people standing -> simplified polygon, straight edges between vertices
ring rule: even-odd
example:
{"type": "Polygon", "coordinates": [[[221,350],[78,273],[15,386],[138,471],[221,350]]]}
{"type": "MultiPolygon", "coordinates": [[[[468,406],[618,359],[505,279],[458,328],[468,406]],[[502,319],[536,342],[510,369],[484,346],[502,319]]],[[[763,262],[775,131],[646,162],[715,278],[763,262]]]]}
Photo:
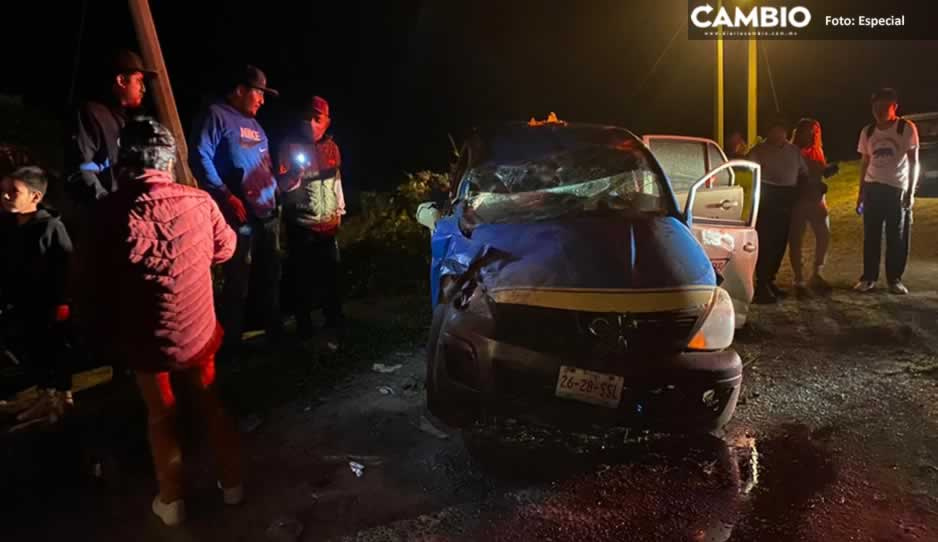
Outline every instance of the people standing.
{"type": "Polygon", "coordinates": [[[791,141],[799,147],[807,169],[807,175],[798,186],[798,196],[793,212],[789,240],[789,255],[794,277],[794,288],[799,295],[807,295],[811,291],[819,293],[828,293],[832,287],[823,277],[822,272],[825,264],[831,236],[828,208],[826,200],[827,186],[823,179],[833,173],[837,167],[828,168],[823,149],[821,127],[817,119],[805,118],[798,122],[791,141]],[[803,239],[806,228],[810,225],[815,239],[815,248],[813,272],[810,281],[805,282],[803,271],[803,239]]]}
{"type": "Polygon", "coordinates": [[[145,78],[156,73],[145,68],[142,60],[135,52],[120,49],[116,54],[111,65],[104,99],[85,102],[77,112],[67,159],[70,171],[66,186],[72,200],[83,206],[116,190],[117,185],[113,167],[118,155],[118,135],[126,122],[128,114],[141,107],[146,91],[145,78]]]}
{"type": "Polygon", "coordinates": [[[898,101],[896,90],[884,87],[873,94],[871,100],[874,122],[861,131],[857,150],[862,156],[857,209],[863,215],[864,231],[864,249],[863,274],[854,289],[860,293],[874,290],[879,277],[882,237],[885,228],[886,246],[885,268],[889,291],[898,295],[908,294],[908,289],[901,280],[906,269],[911,239],[912,210],[919,177],[919,162],[918,157],[919,139],[916,124],[897,115],[898,101]]]}
{"type": "Polygon", "coordinates": [[[224,333],[216,319],[210,266],[226,261],[235,253],[236,235],[226,223],[216,203],[204,191],[176,183],[172,174],[176,155],[175,141],[169,130],[154,120],[140,117],[129,122],[121,132],[118,164],[121,189],[100,201],[94,229],[93,260],[97,274],[109,280],[96,282],[95,328],[100,335],[95,342],[107,358],[121,360],[132,369],[147,408],[150,443],[160,492],[152,502],[152,511],[168,525],[177,525],[185,519],[183,461],[176,425],[176,399],[171,379],[187,387],[216,454],[224,502],[237,505],[243,497],[239,439],[233,423],[224,411],[215,389],[215,357],[224,333]]]}
{"type": "Polygon", "coordinates": [[[346,213],[341,176],[341,157],[339,148],[327,131],[331,124],[329,104],[325,99],[315,95],[311,100],[307,110],[308,123],[304,126],[300,136],[288,138],[281,144],[279,154],[280,171],[286,173],[292,164],[303,168],[299,183],[284,193],[284,215],[287,232],[287,244],[288,260],[294,275],[297,327],[300,337],[309,338],[314,334],[311,313],[317,292],[322,303],[325,326],[324,345],[333,352],[338,349],[344,325],[339,267],[339,250],[336,238],[342,217],[346,213]]]}
{"type": "Polygon", "coordinates": [[[766,140],[755,146],[748,154],[749,159],[760,164],[762,168],[762,191],[756,228],[759,236],[759,252],[756,268],[756,280],[754,302],[762,304],[773,303],[786,294],[775,285],[775,278],[787,248],[793,210],[798,196],[798,176],[807,176],[807,168],[800,149],[787,140],[787,123],[778,117],[770,125],[766,140]]]}
{"type": "MultiPolygon", "coordinates": [[[[197,122],[191,138],[190,166],[201,187],[213,196],[228,222],[237,233],[237,250],[223,268],[224,281],[221,294],[220,318],[226,333],[225,345],[220,358],[235,357],[240,349],[246,305],[249,290],[260,304],[268,339],[275,342],[282,334],[277,290],[280,277],[278,191],[278,181],[273,172],[268,137],[255,116],[268,95],[278,96],[277,91],[268,87],[265,73],[253,66],[245,66],[233,80],[224,99],[210,105],[197,122]]],[[[298,176],[299,168],[287,172],[294,179],[298,176]]]]}

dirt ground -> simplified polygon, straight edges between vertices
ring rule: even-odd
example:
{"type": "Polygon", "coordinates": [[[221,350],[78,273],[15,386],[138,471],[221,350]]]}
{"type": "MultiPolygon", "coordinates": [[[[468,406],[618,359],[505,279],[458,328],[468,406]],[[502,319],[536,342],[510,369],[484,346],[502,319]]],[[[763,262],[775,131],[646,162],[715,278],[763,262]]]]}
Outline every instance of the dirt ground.
{"type": "Polygon", "coordinates": [[[351,310],[359,339],[382,334],[381,347],[355,348],[335,359],[303,353],[288,345],[274,355],[260,355],[238,371],[221,371],[243,422],[248,414],[260,414],[260,426],[244,423],[247,502],[226,509],[215,489],[210,453],[188,446],[192,488],[188,502],[190,522],[178,529],[164,528],[148,509],[155,490],[145,443],[139,438],[117,451],[118,468],[93,483],[87,480],[17,489],[28,502],[0,526],[0,539],[121,541],[260,540],[441,541],[469,540],[856,541],[938,541],[938,297],[934,239],[938,200],[922,204],[907,283],[914,294],[900,298],[881,292],[863,295],[848,291],[858,273],[856,228],[846,223],[857,218],[840,209],[835,215],[835,252],[826,274],[838,288],[829,298],[789,299],[776,306],[754,308],[749,327],[737,335],[736,346],[746,364],[740,405],[723,439],[664,440],[621,449],[571,455],[546,445],[530,451],[531,477],[498,473],[470,458],[459,434],[428,426],[423,417],[424,354],[420,341],[425,329],[423,299],[391,298],[356,304],[351,310]],[[401,367],[387,374],[372,370],[373,363],[401,367]],[[349,463],[361,465],[359,478],[349,463]]]}

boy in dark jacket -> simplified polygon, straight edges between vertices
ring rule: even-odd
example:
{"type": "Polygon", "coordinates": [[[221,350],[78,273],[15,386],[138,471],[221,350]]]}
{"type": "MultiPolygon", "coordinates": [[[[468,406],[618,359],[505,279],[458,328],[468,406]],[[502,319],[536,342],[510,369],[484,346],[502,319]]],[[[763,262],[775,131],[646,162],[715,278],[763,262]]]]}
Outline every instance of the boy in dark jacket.
{"type": "Polygon", "coordinates": [[[297,332],[307,338],[313,334],[311,313],[316,292],[320,293],[326,325],[325,346],[334,352],[337,348],[343,324],[342,303],[339,275],[339,254],[336,239],[342,216],[346,211],[341,179],[341,158],[338,146],[326,132],[330,125],[329,105],[324,98],[314,96],[307,111],[308,126],[304,126],[302,137],[289,138],[281,144],[279,154],[280,172],[284,174],[298,166],[302,168],[298,184],[284,188],[283,205],[287,236],[288,261],[294,274],[297,332]]]}
{"type": "Polygon", "coordinates": [[[57,215],[40,204],[48,188],[48,178],[40,168],[23,166],[0,181],[2,211],[0,219],[0,332],[7,357],[19,362],[32,373],[30,380],[52,393],[60,393],[70,402],[71,372],[67,366],[67,329],[69,318],[69,301],[66,290],[67,277],[72,244],[63,223],[57,215]]]}

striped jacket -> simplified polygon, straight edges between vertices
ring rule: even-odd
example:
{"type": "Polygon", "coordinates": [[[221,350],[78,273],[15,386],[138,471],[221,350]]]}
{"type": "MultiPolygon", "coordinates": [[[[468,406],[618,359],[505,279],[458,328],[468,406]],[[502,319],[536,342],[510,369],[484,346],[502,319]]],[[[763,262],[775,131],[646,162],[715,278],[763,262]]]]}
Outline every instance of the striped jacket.
{"type": "Polygon", "coordinates": [[[308,165],[298,184],[293,188],[284,192],[282,199],[285,220],[324,234],[335,234],[341,222],[341,218],[346,212],[341,176],[341,155],[338,147],[331,137],[327,136],[315,144],[307,142],[287,141],[282,144],[280,150],[280,172],[285,173],[291,161],[295,161],[299,157],[304,158],[308,165]]]}

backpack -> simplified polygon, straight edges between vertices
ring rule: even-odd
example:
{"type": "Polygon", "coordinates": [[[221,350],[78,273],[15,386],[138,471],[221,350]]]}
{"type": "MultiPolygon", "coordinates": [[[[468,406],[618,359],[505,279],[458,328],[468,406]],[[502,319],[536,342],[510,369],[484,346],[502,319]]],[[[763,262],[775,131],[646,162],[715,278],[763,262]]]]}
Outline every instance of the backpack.
{"type": "MultiPolygon", "coordinates": [[[[899,117],[898,120],[897,131],[898,135],[902,135],[904,131],[905,127],[909,122],[909,121],[902,117],[899,117]]],[[[876,126],[875,122],[868,125],[865,130],[866,136],[868,140],[873,134],[876,126]]]]}

